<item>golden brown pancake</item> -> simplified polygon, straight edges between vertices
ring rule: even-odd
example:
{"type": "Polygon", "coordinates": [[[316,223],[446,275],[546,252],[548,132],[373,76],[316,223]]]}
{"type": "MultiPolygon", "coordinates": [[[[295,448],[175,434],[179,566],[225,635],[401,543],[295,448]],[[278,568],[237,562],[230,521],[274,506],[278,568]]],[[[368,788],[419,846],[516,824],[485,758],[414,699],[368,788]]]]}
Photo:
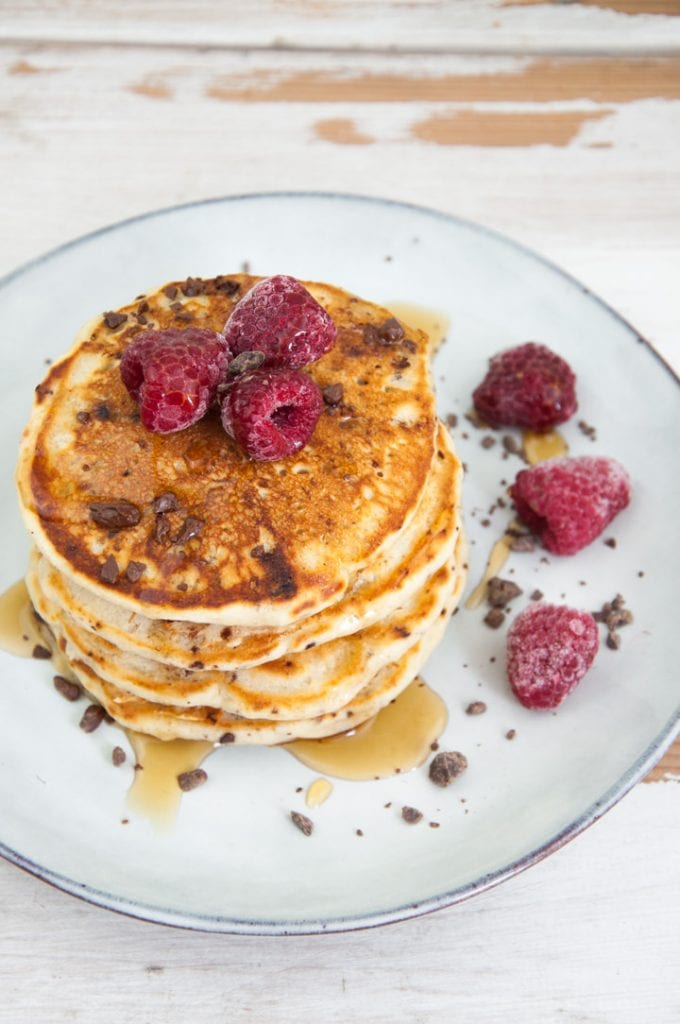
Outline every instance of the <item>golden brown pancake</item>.
{"type": "Polygon", "coordinates": [[[337,345],[307,370],[321,387],[341,382],[344,392],[343,404],[323,414],[308,445],[294,457],[272,463],[252,462],[225,433],[214,411],[188,429],[164,437],[150,433],[139,422],[137,411],[120,378],[119,360],[126,346],[144,327],[193,326],[221,330],[237,299],[259,280],[242,274],[201,281],[179,282],[142,297],[120,310],[121,317],[98,318],[83,331],[70,353],[54,366],[37,390],[35,406],[22,443],[17,479],[25,522],[38,548],[66,578],[119,606],[149,618],[252,627],[285,627],[340,600],[358,572],[394,542],[418,509],[436,451],[436,423],[428,362],[428,337],[410,328],[399,342],[387,344],[364,325],[380,325],[390,318],[390,312],[326,284],[305,284],[337,323],[337,345]],[[91,504],[124,500],[139,510],[139,522],[113,533],[92,521],[91,504]],[[169,513],[169,539],[159,541],[152,501],[168,490],[176,495],[181,509],[169,513]],[[120,573],[114,582],[102,580],[102,566],[112,556],[120,573]],[[144,563],[145,571],[134,583],[125,574],[131,561],[144,563]],[[200,522],[199,535],[181,539],[188,519],[200,522]]]}

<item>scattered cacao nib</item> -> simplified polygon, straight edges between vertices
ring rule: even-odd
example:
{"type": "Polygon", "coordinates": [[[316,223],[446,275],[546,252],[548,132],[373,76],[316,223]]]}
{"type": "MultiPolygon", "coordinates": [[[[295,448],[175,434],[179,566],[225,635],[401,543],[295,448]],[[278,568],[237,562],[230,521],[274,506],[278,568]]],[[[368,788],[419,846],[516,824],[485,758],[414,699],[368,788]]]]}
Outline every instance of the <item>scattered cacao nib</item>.
{"type": "Polygon", "coordinates": [[[522,590],[517,584],[512,581],[495,576],[489,580],[487,588],[487,601],[490,606],[494,607],[503,608],[512,600],[522,594],[522,590]]]}
{"type": "Polygon", "coordinates": [[[85,710],[79,724],[80,728],[86,733],[90,733],[96,730],[104,720],[105,716],[105,710],[101,705],[91,704],[85,710]]]}
{"type": "Polygon", "coordinates": [[[452,429],[458,425],[458,417],[455,413],[450,413],[446,415],[445,421],[447,426],[452,429]]]}
{"type": "Polygon", "coordinates": [[[200,279],[195,279],[189,276],[187,280],[180,285],[183,294],[188,297],[192,297],[201,294],[205,291],[205,283],[200,279]]]}
{"type": "Polygon", "coordinates": [[[126,760],[126,754],[123,748],[119,746],[115,746],[112,751],[112,761],[113,765],[117,767],[123,764],[126,760]]]}
{"type": "Polygon", "coordinates": [[[481,447],[485,449],[489,449],[496,444],[496,438],[491,435],[487,434],[481,439],[480,443],[481,447]]]}
{"type": "Polygon", "coordinates": [[[431,821],[428,823],[430,828],[438,828],[440,827],[440,823],[436,821],[431,821]]]}
{"type": "Polygon", "coordinates": [[[94,502],[89,505],[91,519],[98,525],[110,529],[118,530],[130,528],[138,524],[141,518],[141,511],[136,505],[124,499],[94,502]]]}
{"type": "Polygon", "coordinates": [[[484,618],[484,623],[493,629],[498,629],[503,623],[505,619],[505,613],[499,608],[494,608],[490,609],[484,618]]]}
{"type": "Polygon", "coordinates": [[[322,390],[323,399],[327,406],[336,406],[342,402],[344,394],[343,383],[335,383],[325,386],[322,390]]]}
{"type": "Polygon", "coordinates": [[[82,692],[79,684],[57,674],[53,679],[55,689],[67,700],[71,702],[77,701],[80,697],[82,692]]]}
{"type": "Polygon", "coordinates": [[[135,560],[129,562],[126,568],[125,574],[129,582],[135,583],[139,580],[146,570],[146,564],[135,560]]]}
{"type": "Polygon", "coordinates": [[[412,806],[402,806],[401,815],[403,820],[409,824],[415,824],[421,821],[423,817],[422,812],[412,806]]]}
{"type": "Polygon", "coordinates": [[[215,289],[224,292],[228,297],[240,292],[240,284],[237,282],[228,278],[223,275],[218,275],[213,281],[215,289]]]}
{"type": "Polygon", "coordinates": [[[620,648],[621,642],[620,634],[613,630],[608,633],[606,639],[606,645],[609,649],[613,650],[617,650],[620,648]]]}
{"type": "Polygon", "coordinates": [[[111,420],[111,413],[109,408],[106,403],[99,403],[94,410],[95,415],[97,419],[103,422],[111,420]]]}
{"type": "Polygon", "coordinates": [[[606,644],[609,649],[617,651],[620,647],[621,641],[618,629],[633,622],[633,613],[625,607],[625,600],[621,594],[617,594],[610,602],[605,602],[600,610],[593,612],[593,616],[597,622],[603,623],[607,630],[606,644]]]}
{"type": "Polygon", "coordinates": [[[539,589],[535,589],[530,595],[530,600],[535,601],[539,601],[544,597],[543,592],[539,589]]]}
{"type": "Polygon", "coordinates": [[[179,507],[178,499],[174,493],[168,491],[154,498],[151,504],[152,511],[156,514],[161,514],[172,511],[176,511],[179,507]]]}
{"type": "Polygon", "coordinates": [[[175,543],[183,543],[188,541],[193,538],[200,536],[205,524],[204,520],[194,516],[187,516],[186,520],[175,538],[175,543]]]}
{"type": "Polygon", "coordinates": [[[616,538],[612,537],[611,537],[609,538],[608,538],[604,541],[605,545],[613,549],[617,548],[617,543],[616,538]]]}
{"type": "Polygon", "coordinates": [[[265,356],[264,352],[257,350],[244,351],[237,355],[229,365],[228,372],[228,376],[236,376],[255,371],[265,362],[265,356]]]}
{"type": "Polygon", "coordinates": [[[114,311],[108,311],[103,314],[103,318],[106,325],[110,330],[115,330],[122,326],[128,318],[127,314],[114,311]]]}
{"type": "Polygon", "coordinates": [[[467,758],[461,753],[457,751],[451,751],[447,752],[440,752],[436,754],[431,763],[429,769],[429,778],[436,785],[443,787],[447,786],[467,768],[468,764],[467,758]]]}
{"type": "Polygon", "coordinates": [[[356,836],[359,837],[363,837],[364,834],[362,829],[358,828],[355,831],[356,836]]]}
{"type": "Polygon", "coordinates": [[[40,660],[48,660],[52,658],[52,653],[50,649],[40,644],[36,644],[32,651],[32,658],[40,660]]]}
{"type": "Polygon", "coordinates": [[[226,744],[235,742],[235,734],[231,732],[226,732],[222,734],[219,740],[219,744],[226,744]]]}
{"type": "Polygon", "coordinates": [[[103,564],[100,569],[99,577],[102,582],[109,584],[113,584],[117,581],[119,574],[119,568],[116,560],[113,555],[109,555],[103,564]]]}
{"type": "Polygon", "coordinates": [[[505,733],[505,738],[509,740],[513,740],[516,736],[516,729],[512,728],[505,733]]]}
{"type": "Polygon", "coordinates": [[[578,427],[582,434],[589,438],[591,441],[595,441],[597,438],[597,433],[594,427],[583,420],[578,420],[578,427]]]}
{"type": "Polygon", "coordinates": [[[486,703],[482,701],[474,701],[469,704],[466,708],[466,714],[473,716],[479,715],[485,713],[487,709],[486,703]]]}
{"type": "Polygon", "coordinates": [[[184,792],[188,792],[197,788],[205,783],[208,778],[207,773],[202,768],[197,768],[182,773],[177,776],[177,781],[180,789],[184,792]]]}
{"type": "Polygon", "coordinates": [[[91,417],[89,412],[84,410],[80,410],[76,415],[76,419],[82,424],[88,423],[91,417]]]}
{"type": "Polygon", "coordinates": [[[165,296],[171,300],[175,299],[178,293],[178,288],[174,285],[167,285],[163,290],[165,296]]]}
{"type": "Polygon", "coordinates": [[[506,531],[506,536],[509,538],[508,545],[511,551],[519,553],[526,552],[534,552],[536,545],[534,537],[529,533],[514,529],[510,529],[506,531]]]}
{"type": "Polygon", "coordinates": [[[161,544],[166,544],[170,541],[171,527],[170,520],[166,514],[159,514],[156,518],[154,526],[153,536],[156,541],[161,544]]]}
{"type": "Polygon", "coordinates": [[[306,837],[312,835],[314,825],[311,819],[300,813],[295,811],[291,811],[290,816],[293,823],[306,837]]]}

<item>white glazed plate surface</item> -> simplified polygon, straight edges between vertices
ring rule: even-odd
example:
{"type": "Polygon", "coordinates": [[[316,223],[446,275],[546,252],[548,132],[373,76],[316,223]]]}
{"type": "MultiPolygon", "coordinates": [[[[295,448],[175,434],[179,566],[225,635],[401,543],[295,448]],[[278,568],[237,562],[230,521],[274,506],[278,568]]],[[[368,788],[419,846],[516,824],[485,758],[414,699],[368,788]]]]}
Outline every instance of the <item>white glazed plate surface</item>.
{"type": "Polygon", "coordinates": [[[380,782],[335,781],[332,797],[313,813],[315,833],[307,839],[290,824],[290,810],[306,811],[301,791],[316,776],[281,749],[221,748],[207,763],[209,783],[184,797],[175,830],[161,834],[125,808],[134,758],[113,769],[110,750],[127,742],[118,728],[105,725],[89,736],[77,728],[84,704],[70,705],[53,690],[51,664],[2,655],[3,703],[0,725],[0,853],[48,881],[100,905],[157,922],[217,931],[279,934],[351,929],[399,920],[459,901],[531,865],[593,822],[649,769],[678,732],[678,675],[669,640],[675,633],[675,582],[679,577],[677,533],[678,504],[667,474],[680,447],[674,376],[632,328],[572,279],[508,240],[440,213],[375,199],[319,194],[273,194],[229,198],[162,211],[112,227],[65,246],[0,281],[2,309],[2,520],[4,535],[2,590],[24,574],[28,548],[11,482],[20,432],[29,414],[33,388],[86,320],[170,279],[233,273],[247,260],[254,274],[282,273],[334,283],[378,303],[406,301],[445,312],[452,324],[434,365],[441,414],[458,413],[454,439],[468,468],[464,496],[470,551],[470,587],[480,578],[490,547],[508,521],[509,511],[495,511],[487,528],[480,522],[522,465],[515,457],[502,460],[500,443],[486,451],[464,415],[491,354],[527,340],[543,341],[568,359],[578,376],[579,413],[563,430],[573,454],[603,454],[620,459],[632,476],[634,500],[603,535],[617,538],[615,550],[599,540],[573,558],[544,558],[545,552],[513,555],[504,572],[525,590],[512,611],[520,610],[537,587],[548,600],[594,610],[621,591],[635,616],[616,653],[602,645],[594,668],[556,713],[530,712],[516,703],[503,676],[504,633],[483,625],[484,611],[460,611],[422,675],[447,701],[450,719],[440,747],[465,752],[470,768],[445,791],[429,783],[426,767],[380,782]],[[403,804],[423,810],[423,822],[408,826],[400,817],[403,804]],[[475,699],[487,702],[487,713],[469,717],[464,708],[475,699]],[[597,428],[595,443],[577,429],[579,417],[597,428]]]}

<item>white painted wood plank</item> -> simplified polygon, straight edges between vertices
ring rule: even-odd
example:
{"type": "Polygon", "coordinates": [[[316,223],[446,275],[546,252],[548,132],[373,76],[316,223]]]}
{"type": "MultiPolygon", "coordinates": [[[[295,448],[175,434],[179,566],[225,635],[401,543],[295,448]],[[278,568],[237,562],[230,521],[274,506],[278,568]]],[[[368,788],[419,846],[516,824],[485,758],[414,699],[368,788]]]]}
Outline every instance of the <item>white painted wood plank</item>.
{"type": "Polygon", "coordinates": [[[595,1024],[676,1024],[680,1013],[680,982],[677,970],[677,922],[680,909],[680,788],[675,782],[639,786],[595,826],[557,854],[504,885],[457,907],[400,925],[343,935],[282,938],[235,937],[177,931],[110,914],[52,889],[10,865],[0,861],[0,902],[4,912],[0,943],[0,1023],[82,1024],[184,1024],[187,1019],[209,1024],[254,1021],[270,1024],[299,1024],[300,1020],[371,1024],[416,1024],[434,1021],[471,1020],[478,1024],[540,1024],[588,1022],[595,1024]]]}
{"type": "Polygon", "coordinates": [[[614,53],[668,51],[680,49],[680,18],[659,14],[631,14],[573,3],[548,3],[529,7],[507,5],[498,0],[276,0],[232,0],[223,4],[200,0],[137,0],[133,3],[91,2],[84,0],[3,0],[0,9],[5,37],[15,40],[48,40],[184,46],[257,47],[387,50],[392,49],[463,52],[580,52],[614,53]]]}

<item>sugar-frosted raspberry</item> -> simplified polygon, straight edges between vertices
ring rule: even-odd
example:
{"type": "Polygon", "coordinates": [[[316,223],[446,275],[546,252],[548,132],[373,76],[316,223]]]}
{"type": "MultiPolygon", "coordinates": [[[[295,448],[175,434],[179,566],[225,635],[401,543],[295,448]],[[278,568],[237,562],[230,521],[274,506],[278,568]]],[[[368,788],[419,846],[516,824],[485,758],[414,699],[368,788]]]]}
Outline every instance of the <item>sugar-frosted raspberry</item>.
{"type": "Polygon", "coordinates": [[[630,481],[624,468],[615,460],[602,457],[581,456],[552,459],[519,472],[509,492],[519,516],[539,538],[547,549],[559,555],[572,555],[592,542],[630,501],[630,481]]]}
{"type": "Polygon", "coordinates": [[[576,411],[575,376],[568,364],[558,355],[545,346],[531,342],[497,354],[490,361],[488,372],[473,394],[474,406],[480,417],[492,426],[521,426],[537,431],[545,431],[567,420],[576,411]]]}
{"type": "Polygon", "coordinates": [[[235,356],[245,351],[260,351],[265,353],[265,366],[284,366],[299,368],[317,360],[334,346],[337,328],[326,311],[299,282],[290,276],[278,275],[260,281],[238,302],[223,330],[230,349],[235,356]]]}
{"type": "Polygon", "coordinates": [[[563,606],[538,604],[527,607],[515,620],[507,633],[507,674],[512,690],[523,705],[529,708],[549,709],[557,707],[588,671],[598,650],[599,638],[597,625],[592,615],[563,606]]]}
{"type": "Polygon", "coordinates": [[[160,433],[169,433],[185,428],[201,419],[216,396],[217,386],[225,375],[229,360],[228,348],[223,336],[209,330],[194,328],[181,329],[148,330],[136,336],[125,351],[120,366],[122,379],[131,395],[139,403],[141,421],[147,429],[160,433]]]}
{"type": "Polygon", "coordinates": [[[318,386],[308,375],[290,368],[263,368],[239,379],[229,388],[222,401],[222,421],[225,431],[237,441],[255,461],[270,461],[280,459],[299,451],[309,441],[323,407],[323,400],[318,386]]]}

